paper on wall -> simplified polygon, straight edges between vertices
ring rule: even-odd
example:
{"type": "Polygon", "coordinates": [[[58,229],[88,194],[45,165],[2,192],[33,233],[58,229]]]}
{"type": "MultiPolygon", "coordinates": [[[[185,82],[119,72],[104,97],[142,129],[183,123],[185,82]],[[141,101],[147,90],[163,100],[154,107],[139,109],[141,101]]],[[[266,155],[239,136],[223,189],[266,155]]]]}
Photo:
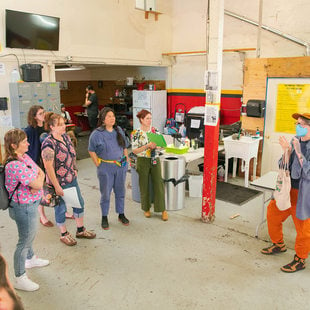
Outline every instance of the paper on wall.
{"type": "Polygon", "coordinates": [[[64,195],[62,198],[65,202],[67,208],[71,207],[74,208],[82,208],[80,204],[77,192],[76,187],[69,187],[71,188],[63,189],[64,195]]]}

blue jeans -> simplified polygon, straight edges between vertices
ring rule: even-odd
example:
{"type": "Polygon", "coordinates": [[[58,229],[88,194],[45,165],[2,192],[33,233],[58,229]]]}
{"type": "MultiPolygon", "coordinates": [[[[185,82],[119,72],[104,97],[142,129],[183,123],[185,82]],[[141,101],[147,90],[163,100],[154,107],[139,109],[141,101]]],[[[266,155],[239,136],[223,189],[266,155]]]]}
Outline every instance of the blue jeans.
{"type": "Polygon", "coordinates": [[[40,200],[32,204],[19,204],[12,201],[9,210],[9,214],[11,218],[15,221],[17,226],[19,238],[14,255],[14,266],[15,276],[17,277],[21,276],[26,272],[25,267],[25,263],[26,259],[31,259],[34,254],[32,246],[37,231],[38,225],[38,207],[40,200]]]}
{"type": "MultiPolygon", "coordinates": [[[[73,213],[75,218],[80,218],[84,216],[84,202],[76,177],[71,183],[66,185],[62,186],[63,189],[74,187],[76,187],[78,197],[80,204],[82,208],[73,208],[73,213]]],[[[67,208],[65,203],[63,199],[60,197],[60,201],[59,205],[55,206],[55,218],[57,226],[62,226],[64,225],[66,220],[65,213],[67,212],[67,208]]]]}

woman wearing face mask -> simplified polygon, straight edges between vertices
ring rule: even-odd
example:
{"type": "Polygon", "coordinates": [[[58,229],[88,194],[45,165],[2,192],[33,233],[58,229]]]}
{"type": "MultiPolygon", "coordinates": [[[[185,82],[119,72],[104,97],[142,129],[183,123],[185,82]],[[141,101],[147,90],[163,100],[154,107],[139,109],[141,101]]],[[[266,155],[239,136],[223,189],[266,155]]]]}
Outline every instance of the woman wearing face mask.
{"type": "MultiPolygon", "coordinates": [[[[291,116],[297,120],[296,127],[296,135],[290,143],[284,137],[280,137],[279,142],[284,152],[288,152],[290,158],[289,165],[291,180],[291,190],[290,195],[291,203],[291,207],[285,211],[280,211],[277,206],[275,200],[271,200],[267,208],[267,215],[268,231],[273,245],[261,250],[262,253],[268,255],[285,252],[287,250],[283,240],[282,223],[291,215],[295,225],[297,234],[295,244],[295,249],[296,253],[292,262],[282,267],[282,271],[290,273],[305,269],[305,261],[310,251],[310,113],[306,113],[300,114],[296,113],[291,116]]],[[[283,158],[279,160],[282,162],[283,158]]]]}

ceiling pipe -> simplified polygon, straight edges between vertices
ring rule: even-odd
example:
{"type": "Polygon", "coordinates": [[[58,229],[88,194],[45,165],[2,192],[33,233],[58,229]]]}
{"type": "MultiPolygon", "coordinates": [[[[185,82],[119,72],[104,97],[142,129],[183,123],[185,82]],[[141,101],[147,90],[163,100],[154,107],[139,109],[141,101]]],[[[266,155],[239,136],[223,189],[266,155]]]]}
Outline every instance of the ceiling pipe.
{"type": "MultiPolygon", "coordinates": [[[[281,37],[289,40],[300,45],[304,46],[306,49],[306,55],[309,56],[310,56],[310,43],[300,39],[288,34],[286,34],[279,30],[265,25],[261,25],[261,28],[277,35],[281,37]]],[[[256,26],[258,26],[260,25],[256,22],[248,18],[232,12],[227,10],[224,10],[224,13],[227,15],[243,21],[256,26]]]]}
{"type": "Polygon", "coordinates": [[[259,21],[258,25],[257,42],[256,57],[259,58],[260,58],[261,52],[261,38],[262,22],[263,4],[263,0],[259,0],[259,21]]]}

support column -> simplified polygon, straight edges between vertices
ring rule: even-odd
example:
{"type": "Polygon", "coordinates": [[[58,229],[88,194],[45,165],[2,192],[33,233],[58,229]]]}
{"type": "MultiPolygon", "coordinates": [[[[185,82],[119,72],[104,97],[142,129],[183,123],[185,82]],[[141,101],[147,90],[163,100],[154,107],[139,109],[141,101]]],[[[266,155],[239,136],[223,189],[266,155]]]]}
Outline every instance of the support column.
{"type": "Polygon", "coordinates": [[[224,0],[209,0],[209,8],[207,26],[207,70],[205,76],[206,104],[205,105],[205,145],[204,150],[205,154],[204,159],[203,189],[202,206],[202,222],[213,222],[215,218],[215,207],[216,191],[217,173],[218,151],[219,127],[219,119],[221,92],[222,66],[223,35],[224,13],[224,0]]]}

